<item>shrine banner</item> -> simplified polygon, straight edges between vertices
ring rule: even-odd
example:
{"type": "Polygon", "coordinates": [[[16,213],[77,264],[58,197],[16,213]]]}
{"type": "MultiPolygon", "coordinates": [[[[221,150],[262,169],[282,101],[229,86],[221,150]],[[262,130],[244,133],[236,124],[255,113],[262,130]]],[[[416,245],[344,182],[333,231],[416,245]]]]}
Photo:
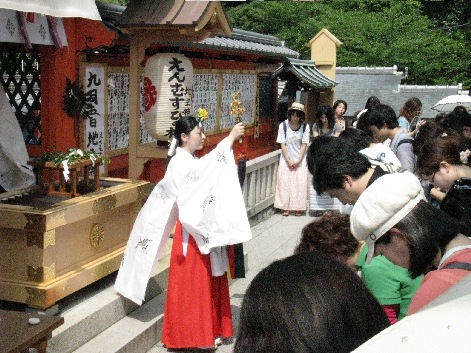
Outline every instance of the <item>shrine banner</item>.
{"type": "MultiPolygon", "coordinates": [[[[84,70],[85,76],[83,82],[84,90],[87,98],[87,102],[93,105],[89,118],[85,120],[86,127],[84,149],[87,150],[93,150],[97,153],[101,154],[105,154],[105,100],[105,85],[107,82],[105,79],[105,67],[101,65],[87,65],[84,70]]],[[[100,172],[104,173],[104,165],[100,165],[100,172]]]]}

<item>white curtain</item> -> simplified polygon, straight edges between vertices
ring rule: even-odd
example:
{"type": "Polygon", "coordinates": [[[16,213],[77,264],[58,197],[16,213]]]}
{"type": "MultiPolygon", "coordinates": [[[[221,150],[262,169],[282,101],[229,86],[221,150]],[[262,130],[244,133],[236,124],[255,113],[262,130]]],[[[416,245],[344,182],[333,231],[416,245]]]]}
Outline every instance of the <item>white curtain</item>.
{"type": "Polygon", "coordinates": [[[81,1],[73,0],[0,0],[0,8],[28,12],[33,12],[56,17],[81,17],[101,21],[101,18],[95,3],[95,0],[79,0],[81,1]]]}
{"type": "Polygon", "coordinates": [[[35,177],[31,167],[27,163],[29,157],[20,127],[17,119],[12,110],[7,96],[2,86],[0,84],[0,122],[1,126],[0,133],[0,184],[6,191],[12,191],[28,187],[35,184],[35,177]]]}

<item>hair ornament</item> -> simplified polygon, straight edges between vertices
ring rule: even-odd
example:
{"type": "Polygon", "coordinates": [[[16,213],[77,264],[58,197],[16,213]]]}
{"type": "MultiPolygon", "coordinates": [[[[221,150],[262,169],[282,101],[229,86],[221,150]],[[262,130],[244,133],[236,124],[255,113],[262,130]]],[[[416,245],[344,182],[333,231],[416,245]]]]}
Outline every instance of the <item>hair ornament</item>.
{"type": "Polygon", "coordinates": [[[174,136],[171,141],[167,155],[170,157],[172,157],[175,153],[177,145],[177,140],[174,136]]]}
{"type": "Polygon", "coordinates": [[[205,121],[206,120],[208,116],[208,112],[206,109],[202,108],[197,108],[195,111],[195,116],[197,121],[201,126],[201,123],[205,121]]]}
{"type": "Polygon", "coordinates": [[[441,137],[446,137],[449,135],[445,132],[443,133],[442,133],[441,137]]]}
{"type": "Polygon", "coordinates": [[[469,162],[468,161],[469,156],[471,153],[471,151],[468,149],[464,150],[466,151],[461,151],[460,154],[460,160],[462,164],[466,164],[466,166],[469,162]]]}

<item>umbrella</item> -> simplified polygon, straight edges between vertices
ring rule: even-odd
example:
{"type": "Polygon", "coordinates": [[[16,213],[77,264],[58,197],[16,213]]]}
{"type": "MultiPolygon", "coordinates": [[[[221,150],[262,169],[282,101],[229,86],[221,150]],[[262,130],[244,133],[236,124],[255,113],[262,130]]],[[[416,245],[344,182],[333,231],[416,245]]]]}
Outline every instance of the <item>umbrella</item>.
{"type": "Polygon", "coordinates": [[[431,303],[416,313],[408,316],[382,331],[351,353],[415,353],[419,352],[436,353],[448,352],[461,353],[470,352],[471,344],[470,328],[471,324],[471,275],[468,275],[431,303]]]}
{"type": "Polygon", "coordinates": [[[458,106],[464,106],[468,111],[471,110],[471,96],[467,95],[451,95],[442,99],[435,104],[432,108],[433,109],[440,112],[449,112],[453,111],[454,108],[458,106]]]}

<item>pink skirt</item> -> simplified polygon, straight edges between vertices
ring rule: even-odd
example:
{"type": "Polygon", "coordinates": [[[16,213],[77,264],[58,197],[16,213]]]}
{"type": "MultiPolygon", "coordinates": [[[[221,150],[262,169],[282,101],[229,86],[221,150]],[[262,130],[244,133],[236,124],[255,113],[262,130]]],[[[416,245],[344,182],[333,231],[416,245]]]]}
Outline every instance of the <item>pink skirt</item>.
{"type": "Polygon", "coordinates": [[[288,169],[290,168],[280,163],[278,170],[276,183],[274,207],[282,210],[297,211],[306,211],[307,205],[307,195],[308,171],[307,166],[300,166],[294,170],[288,169]]]}

